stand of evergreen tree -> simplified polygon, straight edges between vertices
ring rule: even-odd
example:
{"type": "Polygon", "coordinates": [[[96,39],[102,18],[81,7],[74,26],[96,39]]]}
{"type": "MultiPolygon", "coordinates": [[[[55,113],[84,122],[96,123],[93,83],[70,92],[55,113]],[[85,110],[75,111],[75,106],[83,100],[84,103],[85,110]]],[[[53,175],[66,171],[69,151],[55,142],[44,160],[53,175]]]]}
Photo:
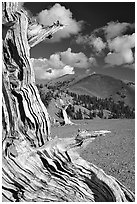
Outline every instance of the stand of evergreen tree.
{"type": "MultiPolygon", "coordinates": [[[[92,97],[88,96],[90,95],[79,95],[75,93],[66,91],[68,92],[66,93],[73,97],[74,103],[74,105],[80,105],[91,111],[95,110],[99,110],[98,111],[97,115],[101,118],[103,118],[103,110],[107,110],[111,112],[111,116],[109,116],[110,120],[112,118],[118,119],[116,118],[121,118],[134,119],[135,117],[135,109],[130,107],[123,102],[125,101],[119,101],[116,103],[113,99],[112,97],[103,99],[102,98],[92,97]]],[[[91,119],[95,117],[94,113],[90,112],[90,117],[91,119]]]]}
{"type": "MultiPolygon", "coordinates": [[[[89,110],[89,119],[92,119],[96,117],[97,116],[101,118],[104,118],[103,114],[103,110],[107,110],[111,112],[110,116],[109,114],[109,119],[116,119],[121,118],[134,119],[135,117],[135,109],[130,107],[123,102],[125,101],[121,101],[115,102],[112,97],[103,99],[102,98],[92,97],[88,95],[80,95],[73,92],[69,92],[67,89],[66,93],[73,98],[73,105],[69,105],[67,109],[67,114],[73,119],[83,119],[83,117],[82,110],[80,109],[76,111],[75,110],[74,106],[77,105],[79,105],[89,110]]],[[[64,92],[64,90],[60,89],[58,88],[60,88],[62,84],[59,84],[55,86],[48,87],[46,93],[43,91],[44,86],[47,87],[47,85],[44,85],[40,84],[42,85],[37,85],[41,98],[45,106],[48,107],[49,104],[53,97],[56,99],[58,97],[58,93],[64,92]],[[56,95],[55,93],[56,91],[56,95]]]]}

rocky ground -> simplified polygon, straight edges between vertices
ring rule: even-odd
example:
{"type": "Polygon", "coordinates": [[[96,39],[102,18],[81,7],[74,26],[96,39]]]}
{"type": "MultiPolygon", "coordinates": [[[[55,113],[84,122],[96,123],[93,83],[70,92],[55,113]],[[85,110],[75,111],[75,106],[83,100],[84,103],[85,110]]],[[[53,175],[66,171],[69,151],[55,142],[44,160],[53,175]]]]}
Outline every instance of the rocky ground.
{"type": "Polygon", "coordinates": [[[95,130],[109,130],[112,132],[105,137],[100,137],[96,138],[93,142],[87,145],[86,149],[80,150],[80,155],[86,160],[96,165],[104,170],[107,174],[115,177],[123,184],[132,191],[135,192],[135,120],[121,119],[117,119],[106,120],[99,119],[97,120],[88,120],[74,121],[77,125],[57,127],[52,127],[52,132],[53,138],[56,134],[59,137],[69,137],[74,136],[77,132],[78,128],[82,129],[95,130]]]}

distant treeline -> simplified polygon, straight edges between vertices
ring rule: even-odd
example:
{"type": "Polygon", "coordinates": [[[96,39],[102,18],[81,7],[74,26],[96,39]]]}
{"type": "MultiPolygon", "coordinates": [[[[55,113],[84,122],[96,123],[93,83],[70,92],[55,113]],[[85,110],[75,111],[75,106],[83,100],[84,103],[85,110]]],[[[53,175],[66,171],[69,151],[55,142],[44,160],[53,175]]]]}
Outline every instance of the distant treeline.
{"type": "MultiPolygon", "coordinates": [[[[80,107],[79,110],[75,110],[75,105],[77,105],[85,108],[84,113],[85,111],[84,116],[86,113],[86,108],[88,111],[88,118],[91,119],[95,118],[96,117],[105,118],[104,114],[104,110],[106,110],[110,112],[109,116],[108,117],[109,119],[113,118],[114,119],[122,118],[133,119],[135,118],[135,109],[130,107],[123,102],[125,101],[121,101],[115,102],[112,97],[103,99],[102,98],[92,97],[88,95],[81,95],[71,92],[70,93],[67,89],[66,93],[67,95],[72,97],[73,99],[73,104],[68,106],[67,111],[68,115],[73,119],[83,119],[83,113],[80,107]]],[[[57,91],[55,87],[51,87],[47,89],[46,94],[43,90],[43,85],[37,85],[38,88],[40,93],[41,98],[46,107],[48,107],[49,104],[52,99],[53,98],[57,98],[59,93],[64,92],[63,90],[59,90],[57,91]]]]}
{"type": "MultiPolygon", "coordinates": [[[[88,95],[80,95],[75,93],[69,92],[67,90],[67,94],[73,97],[74,103],[73,105],[80,105],[85,108],[89,110],[90,112],[90,118],[92,118],[96,117],[96,115],[100,117],[101,118],[103,118],[103,110],[107,110],[111,112],[109,118],[127,118],[131,119],[135,118],[135,109],[133,108],[128,107],[130,106],[125,105],[124,101],[118,101],[117,103],[110,97],[111,98],[106,98],[104,99],[95,97],[91,97],[88,95]]],[[[79,109],[78,115],[82,115],[81,114],[79,109]]]]}

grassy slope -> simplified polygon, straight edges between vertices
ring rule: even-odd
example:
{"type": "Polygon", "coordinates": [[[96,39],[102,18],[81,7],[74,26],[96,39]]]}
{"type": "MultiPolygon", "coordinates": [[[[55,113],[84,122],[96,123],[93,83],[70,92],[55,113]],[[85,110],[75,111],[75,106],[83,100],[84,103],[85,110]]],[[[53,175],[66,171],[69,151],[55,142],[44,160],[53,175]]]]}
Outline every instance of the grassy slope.
{"type": "Polygon", "coordinates": [[[74,92],[81,95],[86,94],[86,95],[95,96],[101,98],[106,98],[112,96],[115,101],[122,100],[128,105],[132,107],[133,106],[134,108],[135,92],[134,87],[133,87],[130,85],[128,85],[122,81],[118,79],[114,78],[110,76],[100,74],[82,75],[81,76],[79,75],[73,74],[75,75],[68,75],[68,74],[55,79],[48,82],[48,85],[58,85],[61,83],[63,83],[62,90],[64,87],[64,89],[68,88],[69,91],[74,92]],[[122,96],[125,96],[125,98],[123,99],[122,96]]]}
{"type": "Polygon", "coordinates": [[[122,81],[109,76],[99,74],[95,74],[86,77],[80,80],[74,84],[69,87],[70,90],[76,92],[77,92],[80,94],[84,94],[86,93],[90,95],[90,96],[94,96],[93,95],[97,97],[106,98],[112,96],[115,101],[122,100],[123,100],[119,94],[116,93],[118,92],[121,94],[126,96],[124,99],[125,103],[129,105],[134,106],[134,89],[127,85],[122,81]]]}
{"type": "Polygon", "coordinates": [[[135,127],[134,120],[109,120],[95,120],[73,121],[80,125],[76,125],[61,127],[52,127],[52,135],[58,135],[58,137],[70,137],[77,133],[78,128],[84,129],[95,130],[99,130],[104,129],[111,130],[111,134],[104,136],[106,137],[101,137],[97,138],[91,143],[85,149],[80,151],[81,156],[88,161],[91,162],[104,170],[106,173],[115,177],[120,181],[127,187],[135,193],[135,127]]]}

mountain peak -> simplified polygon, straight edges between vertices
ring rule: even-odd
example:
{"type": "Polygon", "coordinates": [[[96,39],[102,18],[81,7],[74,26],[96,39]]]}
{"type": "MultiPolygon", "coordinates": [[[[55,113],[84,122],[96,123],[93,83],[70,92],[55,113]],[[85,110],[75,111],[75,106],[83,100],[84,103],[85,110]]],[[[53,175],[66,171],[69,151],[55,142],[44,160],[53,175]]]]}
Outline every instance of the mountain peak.
{"type": "Polygon", "coordinates": [[[84,75],[72,74],[74,75],[67,74],[63,76],[53,80],[49,81],[47,84],[48,87],[53,86],[59,89],[66,91],[67,88],[68,90],[68,91],[76,93],[81,95],[85,95],[94,96],[100,98],[107,98],[111,97],[116,101],[124,101],[126,105],[133,106],[134,108],[135,98],[135,90],[131,87],[131,83],[126,84],[126,83],[121,80],[115,78],[111,76],[96,73],[92,73],[90,74],[82,74],[84,75]]]}

